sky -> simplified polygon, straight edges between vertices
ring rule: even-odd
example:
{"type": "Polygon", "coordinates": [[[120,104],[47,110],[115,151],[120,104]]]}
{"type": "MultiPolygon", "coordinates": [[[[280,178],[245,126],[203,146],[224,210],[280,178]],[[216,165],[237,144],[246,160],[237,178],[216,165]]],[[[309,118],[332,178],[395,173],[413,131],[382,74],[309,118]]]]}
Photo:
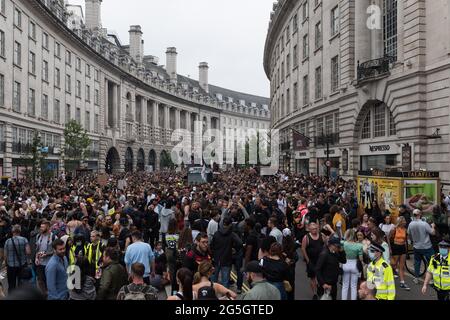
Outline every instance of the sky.
{"type": "MultiPolygon", "coordinates": [[[[267,33],[270,14],[274,0],[125,0],[102,0],[102,26],[118,33],[123,45],[129,43],[129,25],[141,25],[143,33],[145,54],[159,57],[159,65],[165,65],[165,52],[168,47],[176,47],[178,54],[178,73],[198,80],[198,68],[199,62],[205,61],[209,63],[209,83],[229,89],[266,97],[270,97],[269,82],[265,74],[263,66],[264,45],[267,33]]],[[[84,5],[84,0],[69,0],[70,4],[84,5]]]]}

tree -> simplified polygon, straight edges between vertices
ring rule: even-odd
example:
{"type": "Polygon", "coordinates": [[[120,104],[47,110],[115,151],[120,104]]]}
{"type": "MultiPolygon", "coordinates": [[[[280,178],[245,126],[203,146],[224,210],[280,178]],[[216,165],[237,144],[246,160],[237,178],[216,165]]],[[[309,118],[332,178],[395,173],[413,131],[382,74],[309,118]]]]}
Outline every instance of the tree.
{"type": "Polygon", "coordinates": [[[34,134],[32,143],[26,151],[27,155],[22,157],[22,159],[25,165],[31,165],[31,172],[27,168],[24,173],[26,180],[31,181],[32,184],[35,185],[37,179],[41,177],[42,170],[44,166],[45,158],[46,154],[42,152],[42,146],[41,139],[37,131],[34,134]]]}
{"type": "Polygon", "coordinates": [[[87,158],[89,150],[88,149],[91,144],[91,141],[86,130],[75,120],[70,120],[66,125],[64,132],[65,144],[64,151],[66,159],[80,162],[85,160],[87,158]]]}

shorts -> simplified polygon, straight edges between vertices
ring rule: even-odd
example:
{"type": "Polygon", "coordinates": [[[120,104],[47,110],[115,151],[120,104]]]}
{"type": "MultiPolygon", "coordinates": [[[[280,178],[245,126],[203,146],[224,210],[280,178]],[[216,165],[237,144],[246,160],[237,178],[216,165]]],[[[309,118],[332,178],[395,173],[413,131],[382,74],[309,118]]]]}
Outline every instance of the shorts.
{"type": "Polygon", "coordinates": [[[393,244],[391,245],[392,251],[392,256],[398,256],[405,255],[407,253],[407,249],[406,245],[399,245],[393,244]]]}

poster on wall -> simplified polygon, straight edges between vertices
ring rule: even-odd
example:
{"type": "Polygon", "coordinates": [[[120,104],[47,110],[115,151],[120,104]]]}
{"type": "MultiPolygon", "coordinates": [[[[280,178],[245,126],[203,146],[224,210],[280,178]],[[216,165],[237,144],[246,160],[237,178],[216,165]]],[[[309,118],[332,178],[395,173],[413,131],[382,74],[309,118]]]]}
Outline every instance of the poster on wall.
{"type": "Polygon", "coordinates": [[[364,177],[360,176],[358,179],[358,203],[361,208],[372,208],[373,201],[376,201],[382,210],[389,210],[394,217],[397,217],[399,213],[398,208],[401,203],[401,199],[402,195],[401,190],[401,180],[399,179],[382,178],[374,177],[364,177]]]}
{"type": "Polygon", "coordinates": [[[425,214],[431,214],[435,205],[439,203],[439,197],[438,180],[404,180],[404,194],[405,204],[410,210],[419,209],[425,214]]]}

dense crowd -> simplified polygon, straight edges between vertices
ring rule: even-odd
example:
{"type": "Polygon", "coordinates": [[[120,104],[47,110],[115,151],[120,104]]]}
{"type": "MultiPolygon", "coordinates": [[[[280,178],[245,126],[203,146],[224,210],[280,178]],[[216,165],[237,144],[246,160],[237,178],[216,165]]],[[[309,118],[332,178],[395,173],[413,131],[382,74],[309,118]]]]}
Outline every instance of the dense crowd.
{"type": "Polygon", "coordinates": [[[12,299],[27,298],[57,300],[200,300],[204,299],[293,300],[297,286],[310,286],[312,299],[337,299],[340,278],[342,282],[341,299],[365,299],[394,300],[396,293],[395,278],[400,276],[400,289],[409,290],[404,268],[408,245],[412,242],[417,262],[423,256],[439,267],[429,266],[425,284],[433,281],[447,261],[447,287],[435,287],[441,299],[449,296],[450,282],[448,275],[448,244],[443,240],[450,204],[450,196],[442,197],[443,205],[435,207],[434,221],[423,221],[421,211],[409,212],[405,206],[400,207],[400,216],[394,223],[390,212],[374,201],[370,207],[358,208],[355,181],[281,173],[265,177],[258,174],[257,169],[240,169],[214,174],[214,182],[195,186],[188,185],[185,171],[110,175],[106,178],[95,175],[74,178],[68,175],[37,185],[22,181],[13,181],[0,192],[0,278],[7,279],[3,294],[12,299]],[[296,282],[296,263],[305,263],[310,284],[296,282]]]}

